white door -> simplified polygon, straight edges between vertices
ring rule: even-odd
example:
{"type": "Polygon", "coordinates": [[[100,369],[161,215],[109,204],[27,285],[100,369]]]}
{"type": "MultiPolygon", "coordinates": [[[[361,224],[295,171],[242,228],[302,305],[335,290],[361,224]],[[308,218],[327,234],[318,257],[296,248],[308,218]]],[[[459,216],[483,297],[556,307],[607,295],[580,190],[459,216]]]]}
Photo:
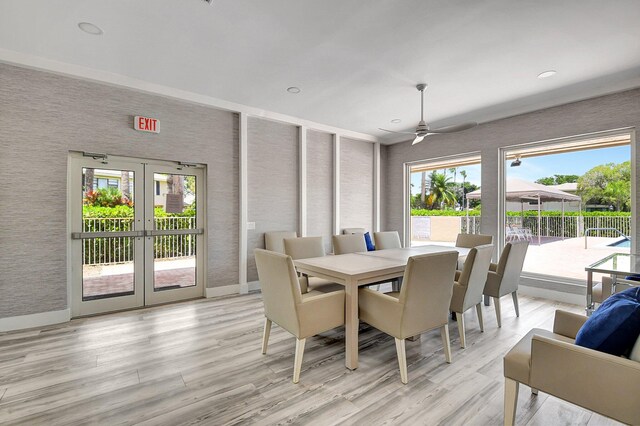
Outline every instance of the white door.
{"type": "Polygon", "coordinates": [[[73,316],[87,315],[164,303],[203,296],[205,271],[205,172],[203,167],[129,158],[73,153],[69,160],[69,200],[71,307],[73,316]]]}

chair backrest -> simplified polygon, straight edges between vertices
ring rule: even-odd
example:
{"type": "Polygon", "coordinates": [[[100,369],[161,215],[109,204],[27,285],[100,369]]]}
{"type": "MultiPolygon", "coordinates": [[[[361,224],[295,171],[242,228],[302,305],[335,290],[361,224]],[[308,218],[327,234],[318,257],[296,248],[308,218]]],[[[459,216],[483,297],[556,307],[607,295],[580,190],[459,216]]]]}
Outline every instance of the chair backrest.
{"type": "Polygon", "coordinates": [[[366,252],[367,248],[363,234],[351,234],[349,235],[336,235],[332,236],[332,240],[334,252],[335,255],[344,254],[358,252],[366,252]]]}
{"type": "Polygon", "coordinates": [[[285,253],[290,256],[295,260],[298,259],[302,259],[325,256],[323,238],[321,237],[311,237],[289,238],[284,239],[285,253]]]}
{"type": "Polygon", "coordinates": [[[344,228],[343,230],[343,234],[347,235],[354,234],[363,234],[366,232],[365,228],[344,228]]]}
{"type": "Polygon", "coordinates": [[[489,235],[477,234],[464,234],[460,233],[462,234],[458,234],[455,245],[456,247],[469,248],[478,247],[476,246],[491,244],[493,243],[493,236],[489,235]]]}
{"type": "Polygon", "coordinates": [[[458,283],[466,287],[466,290],[463,303],[463,310],[475,305],[480,302],[484,288],[486,282],[494,246],[490,243],[472,248],[465,261],[464,266],[459,278],[458,283]]]}
{"type": "Polygon", "coordinates": [[[517,290],[529,242],[525,240],[526,241],[512,242],[506,244],[499,260],[496,272],[501,277],[500,290],[500,294],[507,294],[517,290]]]}
{"type": "Polygon", "coordinates": [[[285,252],[284,244],[283,240],[286,238],[296,238],[298,234],[294,231],[271,231],[269,232],[265,232],[264,236],[265,240],[265,246],[266,250],[272,251],[284,254],[285,252]]]}
{"type": "Polygon", "coordinates": [[[373,235],[374,239],[374,243],[376,250],[380,250],[397,248],[401,248],[401,243],[399,235],[397,231],[388,231],[384,232],[374,232],[373,235]]]}
{"type": "Polygon", "coordinates": [[[265,316],[285,329],[295,335],[299,334],[299,324],[297,307],[302,301],[298,280],[293,261],[290,256],[262,249],[254,249],[255,258],[262,294],[265,316]]]}
{"type": "Polygon", "coordinates": [[[449,308],[453,290],[454,279],[458,255],[455,251],[420,255],[409,258],[405,272],[399,298],[399,302],[403,305],[404,309],[402,316],[402,330],[407,335],[413,335],[447,324],[449,312],[449,308]]]}

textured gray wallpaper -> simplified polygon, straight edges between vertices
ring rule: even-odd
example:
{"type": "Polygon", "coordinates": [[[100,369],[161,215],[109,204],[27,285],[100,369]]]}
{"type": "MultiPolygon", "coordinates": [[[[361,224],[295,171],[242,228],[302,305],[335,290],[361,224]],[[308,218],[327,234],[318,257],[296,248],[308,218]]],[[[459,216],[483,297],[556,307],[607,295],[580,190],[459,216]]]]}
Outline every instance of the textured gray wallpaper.
{"type": "Polygon", "coordinates": [[[309,236],[323,236],[326,251],[331,253],[331,238],[333,231],[333,135],[314,131],[307,131],[307,231],[309,236]]]}
{"type": "MultiPolygon", "coordinates": [[[[628,91],[564,105],[491,122],[463,132],[447,135],[429,136],[422,143],[412,146],[411,141],[387,147],[387,161],[384,162],[385,188],[382,204],[385,209],[385,228],[390,229],[402,229],[403,223],[402,211],[403,193],[403,163],[407,162],[477,151],[481,151],[482,161],[482,233],[496,235],[499,221],[497,215],[498,207],[498,162],[499,148],[508,146],[628,127],[640,128],[640,89],[628,91]]],[[[636,167],[640,166],[640,150],[636,148],[636,167]]],[[[636,219],[636,230],[640,231],[640,215],[636,219]]],[[[640,201],[640,185],[637,185],[636,199],[640,201]]],[[[634,242],[640,251],[640,240],[636,237],[634,242]]]]}
{"type": "Polygon", "coordinates": [[[298,142],[298,126],[249,117],[248,122],[248,222],[256,222],[256,230],[248,230],[248,240],[247,281],[254,281],[258,279],[253,252],[254,248],[264,248],[264,231],[298,231],[299,217],[298,142]]]}
{"type": "Polygon", "coordinates": [[[66,222],[66,189],[67,157],[70,150],[108,153],[114,155],[205,163],[208,175],[208,287],[238,284],[238,119],[236,114],[116,87],[0,64],[0,178],[3,183],[0,190],[0,318],[64,309],[67,305],[66,222]],[[161,134],[137,133],[132,127],[133,115],[153,116],[161,120],[161,134]]]}
{"type": "Polygon", "coordinates": [[[340,228],[357,227],[362,227],[371,232],[373,225],[373,177],[374,145],[370,143],[341,137],[340,150],[340,228]]]}

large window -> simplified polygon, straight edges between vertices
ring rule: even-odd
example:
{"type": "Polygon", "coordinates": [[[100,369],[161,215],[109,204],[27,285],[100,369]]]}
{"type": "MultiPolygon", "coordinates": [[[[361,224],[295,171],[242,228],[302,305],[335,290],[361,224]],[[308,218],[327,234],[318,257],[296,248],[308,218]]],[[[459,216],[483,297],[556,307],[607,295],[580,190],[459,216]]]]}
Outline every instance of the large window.
{"type": "Polygon", "coordinates": [[[541,145],[506,151],[506,169],[504,233],[506,242],[522,240],[530,241],[524,267],[524,272],[556,276],[571,279],[584,280],[586,266],[614,252],[629,252],[631,229],[631,171],[629,135],[623,135],[548,145],[541,145]]]}
{"type": "Polygon", "coordinates": [[[410,215],[411,245],[436,244],[453,245],[459,233],[480,233],[480,200],[468,200],[466,195],[480,188],[480,175],[481,167],[479,154],[447,160],[438,160],[421,162],[410,166],[410,215]]]}

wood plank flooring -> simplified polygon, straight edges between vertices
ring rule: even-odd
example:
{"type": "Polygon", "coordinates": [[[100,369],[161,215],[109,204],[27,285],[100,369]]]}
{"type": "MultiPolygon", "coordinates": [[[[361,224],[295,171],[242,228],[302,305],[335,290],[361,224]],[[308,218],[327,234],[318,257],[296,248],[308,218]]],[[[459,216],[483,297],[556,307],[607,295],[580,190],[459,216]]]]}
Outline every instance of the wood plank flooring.
{"type": "MultiPolygon", "coordinates": [[[[263,314],[260,294],[201,300],[76,320],[57,326],[0,334],[0,424],[57,425],[94,424],[114,425],[127,424],[164,425],[193,424],[281,424],[356,425],[393,424],[498,425],[502,423],[503,384],[502,356],[532,327],[551,328],[555,308],[581,313],[581,307],[520,296],[520,318],[516,318],[510,300],[503,300],[503,328],[497,329],[493,307],[482,307],[486,331],[480,334],[474,311],[466,313],[467,349],[460,349],[456,322],[450,321],[453,363],[445,364],[439,330],[424,334],[420,340],[406,343],[409,383],[403,386],[400,381],[394,339],[362,323],[360,334],[360,368],[351,372],[344,367],[344,329],[338,329],[307,340],[299,385],[291,382],[296,339],[274,324],[267,355],[260,355],[263,314]]],[[[617,423],[542,393],[535,397],[522,385],[518,405],[517,425],[612,425],[617,423]]]]}

